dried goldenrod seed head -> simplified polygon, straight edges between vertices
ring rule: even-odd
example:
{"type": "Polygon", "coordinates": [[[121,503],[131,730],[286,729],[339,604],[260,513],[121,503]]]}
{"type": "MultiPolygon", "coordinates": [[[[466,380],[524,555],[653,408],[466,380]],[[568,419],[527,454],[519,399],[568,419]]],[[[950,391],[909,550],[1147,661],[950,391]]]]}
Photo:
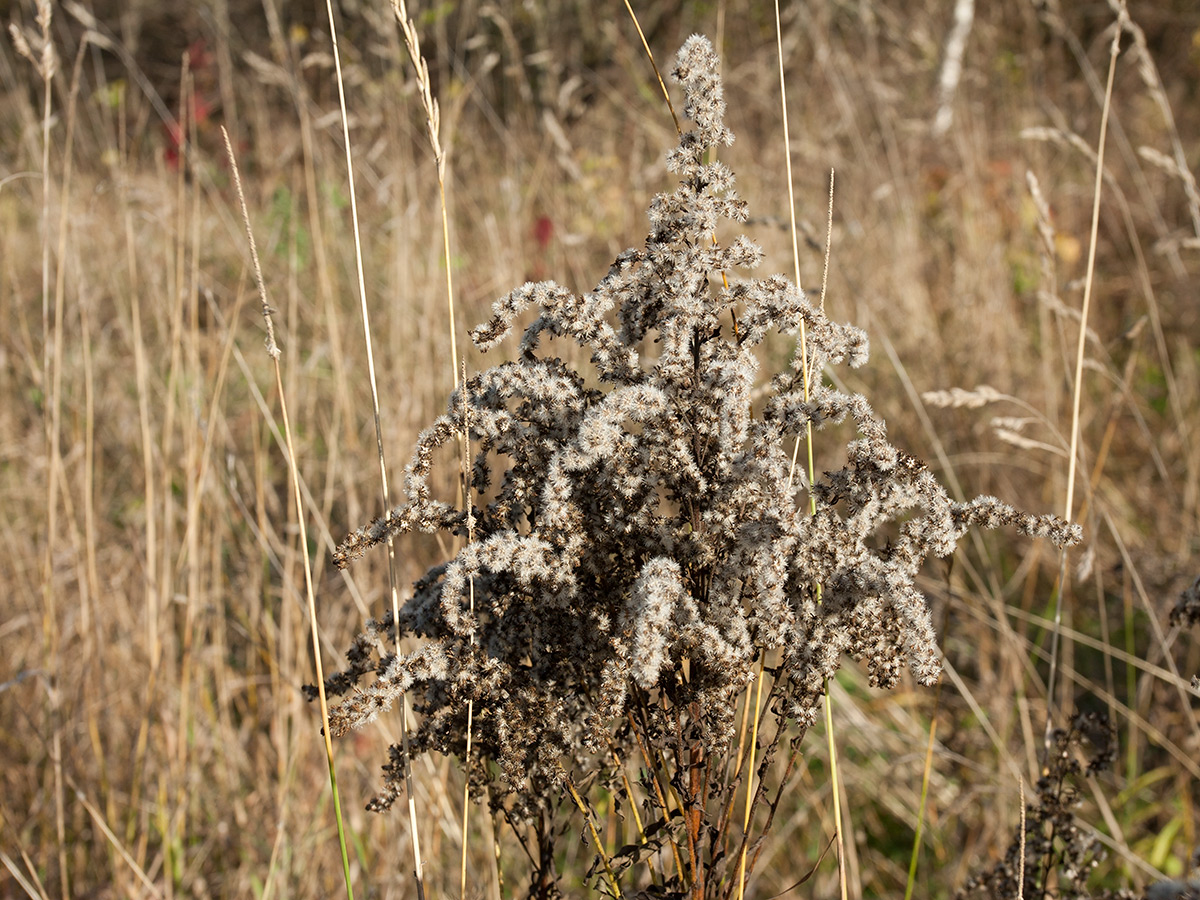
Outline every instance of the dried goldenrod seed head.
{"type": "MultiPolygon", "coordinates": [[[[547,801],[546,786],[581,764],[633,752],[626,716],[636,707],[650,742],[698,741],[714,750],[730,741],[735,698],[768,652],[776,662],[777,712],[806,727],[844,654],[861,661],[875,685],[893,686],[905,670],[927,685],[940,675],[940,656],[926,600],[915,585],[924,559],[948,554],[969,527],[1006,525],[1063,544],[1079,540],[1078,527],[1019,512],[991,497],[955,504],[924,465],[895,448],[866,399],[803,376],[833,365],[864,363],[868,343],[861,329],[833,322],[784,276],[752,277],[762,253],[747,237],[714,243],[720,220],[746,219],[729,168],[704,156],[730,140],[716,56],[706,38],[691,37],[673,68],[693,124],[668,158],[681,180],[673,192],[652,198],[646,242],[621,254],[592,291],[578,295],[552,282],[526,283],[500,299],[471,338],[484,351],[502,343],[527,310],[535,315],[516,346],[516,358],[470,377],[419,439],[406,474],[407,502],[345,540],[335,556],[341,566],[395,532],[444,530],[466,537],[467,511],[433,499],[428,478],[436,449],[454,442],[469,405],[473,514],[471,538],[454,557],[430,567],[400,611],[399,631],[424,639],[420,650],[401,658],[385,650],[394,626],[390,616],[369,624],[329,691],[343,694],[374,671],[374,681],[345,698],[333,721],[339,731],[362,724],[408,690],[421,719],[410,752],[466,753],[467,708],[473,702],[472,756],[497,765],[471,767],[513,816],[532,815],[547,801]],[[830,424],[849,420],[857,429],[843,468],[814,479],[815,513],[793,487],[792,446],[830,424]],[[768,380],[766,400],[751,402],[760,377],[757,349],[770,333],[796,334],[804,327],[806,356],[768,380]],[[575,343],[590,360],[590,371],[575,371],[542,346],[552,341],[575,343]]],[[[402,757],[395,747],[377,808],[389,806],[399,790],[402,757]]]]}

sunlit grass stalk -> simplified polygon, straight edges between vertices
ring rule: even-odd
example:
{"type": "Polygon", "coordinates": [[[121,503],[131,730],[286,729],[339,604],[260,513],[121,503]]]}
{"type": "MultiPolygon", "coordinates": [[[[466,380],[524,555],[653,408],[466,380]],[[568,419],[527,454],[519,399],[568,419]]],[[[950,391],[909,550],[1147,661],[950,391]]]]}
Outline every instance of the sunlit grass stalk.
{"type": "MultiPolygon", "coordinates": [[[[923,770],[921,792],[912,851],[906,884],[904,900],[911,900],[915,884],[924,824],[936,737],[937,725],[937,704],[935,701],[935,712],[931,718],[927,748],[923,770]]],[[[937,695],[940,700],[940,687],[937,695]]]]}
{"type": "MultiPolygon", "coordinates": [[[[384,515],[392,507],[383,440],[378,388],[374,360],[373,345],[366,291],[363,258],[356,194],[352,150],[345,96],[345,91],[335,19],[331,0],[325,0],[334,59],[345,153],[355,252],[357,283],[363,327],[375,430],[384,515]]],[[[401,702],[400,720],[409,802],[411,838],[418,900],[424,899],[424,881],[415,806],[415,794],[412,787],[408,761],[408,718],[407,697],[401,702]]],[[[395,654],[400,655],[399,594],[394,542],[390,535],[386,543],[388,564],[389,591],[395,629],[395,654]]],[[[327,716],[324,696],[322,692],[323,716],[327,716]]]]}
{"type": "Polygon", "coordinates": [[[268,299],[235,155],[227,130],[221,128],[243,219],[267,332],[266,348],[273,365],[288,456],[288,469],[296,505],[299,544],[303,563],[310,630],[326,757],[335,814],[347,899],[354,900],[345,830],[340,802],[329,724],[329,714],[316,613],[311,561],[308,551],[306,516],[280,363],[281,352],[276,342],[271,308],[268,299]]]}
{"type": "MultiPolygon", "coordinates": [[[[663,815],[667,816],[671,813],[668,801],[663,789],[663,780],[660,776],[660,765],[657,757],[652,758],[643,740],[642,733],[632,713],[628,711],[627,716],[631,735],[634,739],[649,774],[654,791],[654,799],[663,815]]],[[[685,871],[678,842],[672,834],[669,841],[677,875],[682,878],[685,871]]],[[[672,788],[667,779],[667,790],[672,788]]],[[[676,797],[676,808],[678,808],[678,802],[676,797]]]]}
{"type": "Polygon", "coordinates": [[[1024,790],[1024,781],[1019,781],[1020,820],[1019,831],[1019,841],[1018,892],[1017,900],[1023,900],[1026,862],[1026,828],[1026,810],[1024,790]]]}
{"type": "MultiPolygon", "coordinates": [[[[10,33],[18,53],[29,61],[41,77],[43,90],[42,129],[41,288],[43,354],[41,384],[47,476],[46,493],[46,528],[42,573],[43,655],[45,668],[51,675],[47,682],[47,718],[51,731],[50,752],[53,770],[53,791],[57,856],[63,898],[70,897],[70,877],[67,854],[63,795],[61,698],[57,675],[60,671],[58,652],[60,639],[54,575],[54,555],[58,547],[58,510],[62,461],[60,434],[64,289],[65,266],[60,252],[57,269],[53,320],[50,311],[51,226],[50,208],[53,185],[50,162],[50,141],[52,122],[53,80],[58,68],[58,59],[50,32],[53,14],[49,0],[38,0],[35,17],[39,30],[37,53],[29,44],[25,36],[15,24],[10,26],[10,33]]],[[[60,251],[65,241],[70,152],[68,148],[64,171],[59,232],[60,251]]],[[[68,135],[73,134],[73,114],[68,125],[68,135]]]]}
{"type": "MultiPolygon", "coordinates": [[[[189,793],[186,776],[190,748],[197,730],[192,707],[192,677],[197,614],[202,603],[201,584],[200,546],[205,476],[204,443],[215,429],[209,428],[205,437],[200,435],[195,414],[182,419],[186,477],[184,540],[187,562],[186,571],[187,583],[179,679],[180,700],[175,807],[176,835],[181,845],[187,845],[189,793]]],[[[188,247],[189,264],[182,294],[187,320],[182,333],[186,342],[185,365],[190,409],[201,409],[205,373],[201,370],[199,343],[199,305],[201,293],[199,263],[201,251],[200,230],[200,193],[193,180],[188,180],[186,199],[190,200],[189,231],[181,239],[188,247]]],[[[185,53],[182,66],[179,130],[179,169],[195,174],[196,155],[188,151],[193,142],[197,119],[196,114],[195,82],[189,54],[185,53]]],[[[202,691],[204,683],[198,682],[197,689],[202,691]]]]}
{"type": "MultiPolygon", "coordinates": [[[[454,390],[459,387],[459,363],[452,260],[446,190],[447,153],[441,142],[440,129],[440,106],[432,94],[427,62],[422,52],[415,23],[409,16],[405,0],[392,0],[393,13],[400,27],[414,71],[425,116],[430,147],[434,155],[438,183],[447,306],[450,353],[454,390]]],[[[473,701],[469,701],[468,708],[467,758],[463,760],[467,776],[464,784],[460,890],[465,894],[466,862],[469,807],[469,778],[471,731],[473,724],[473,701]]],[[[460,491],[469,513],[469,472],[465,471],[460,491]]],[[[460,439],[460,449],[465,456],[469,435],[465,430],[460,439]]],[[[474,579],[471,583],[471,608],[474,609],[474,579]]],[[[399,630],[398,612],[394,616],[399,630]]],[[[405,752],[406,766],[408,757],[407,748],[405,752]]]]}
{"type": "MultiPolygon", "coordinates": [[[[1088,253],[1078,334],[1073,382],[1071,433],[1068,461],[1067,483],[1063,517],[1069,523],[1073,521],[1075,483],[1079,452],[1083,372],[1097,248],[1100,207],[1104,173],[1104,159],[1115,72],[1121,37],[1128,19],[1125,6],[1122,1],[1110,46],[1110,58],[1099,132],[1088,253]]],[[[1050,668],[1046,688],[1047,714],[1045,732],[1045,746],[1049,753],[1055,718],[1055,690],[1061,635],[1063,598],[1068,586],[1067,551],[1061,548],[1050,656],[1050,668]]]]}
{"type": "Polygon", "coordinates": [[[680,123],[664,81],[656,63],[651,49],[644,34],[636,14],[629,1],[625,0],[625,5],[640,39],[644,50],[649,60],[672,117],[677,134],[681,132],[680,123]]]}
{"type": "Polygon", "coordinates": [[[608,855],[595,825],[594,818],[590,810],[584,802],[566,771],[562,769],[562,776],[567,790],[580,813],[584,817],[594,845],[600,858],[614,898],[621,898],[622,894],[608,855]]]}
{"type": "MultiPolygon", "coordinates": [[[[462,426],[461,487],[467,512],[467,543],[474,543],[475,519],[472,507],[470,448],[470,409],[464,361],[461,382],[463,386],[462,403],[462,426]]],[[[470,769],[471,763],[474,714],[473,696],[468,699],[467,712],[466,749],[464,759],[463,811],[461,835],[460,868],[460,899],[465,900],[466,894],[468,832],[469,818],[470,769]]],[[[475,580],[472,576],[469,583],[469,610],[473,620],[475,613],[475,580]]],[[[472,652],[477,648],[477,640],[472,637],[472,652]]]]}
{"type": "MultiPolygon", "coordinates": [[[[764,679],[765,659],[760,658],[758,672],[756,678],[750,730],[750,739],[748,755],[748,764],[745,769],[747,786],[745,807],[742,823],[744,835],[748,837],[753,804],[755,769],[754,765],[762,705],[761,698],[764,679]]],[[[748,840],[744,838],[741,845],[741,851],[739,855],[737,876],[739,900],[744,896],[746,875],[748,840]]],[[[746,697],[749,706],[749,690],[746,697]]],[[[739,768],[741,762],[739,753],[739,768]]]]}
{"type": "MultiPolygon", "coordinates": [[[[781,107],[781,121],[783,132],[788,195],[789,231],[792,248],[794,281],[797,291],[802,291],[795,205],[794,179],[791,161],[791,149],[784,64],[782,30],[779,2],[775,0],[774,7],[781,107]]],[[[846,900],[847,884],[836,750],[829,688],[826,683],[825,702],[826,728],[830,760],[841,897],[846,900]]],[[[810,488],[815,482],[815,467],[812,424],[810,419],[806,424],[805,443],[806,447],[810,513],[816,514],[816,497],[810,488]]],[[[811,396],[811,378],[805,322],[800,321],[800,350],[804,395],[806,402],[811,396]]],[[[831,172],[828,235],[825,248],[821,303],[824,308],[831,242],[833,179],[831,172]]],[[[753,792],[755,742],[751,742],[751,755],[747,781],[745,826],[748,830],[753,792]]],[[[738,899],[743,900],[745,885],[745,842],[739,862],[738,899]]],[[[792,468],[788,481],[788,492],[791,494],[800,441],[798,437],[793,449],[792,468]]],[[[819,603],[821,588],[819,583],[816,588],[819,603]]]]}
{"type": "Polygon", "coordinates": [[[440,109],[437,100],[432,96],[428,65],[422,54],[415,22],[409,18],[405,0],[391,0],[394,14],[401,28],[417,80],[421,102],[426,114],[426,122],[430,146],[434,155],[438,181],[443,243],[443,257],[445,269],[449,335],[454,388],[458,387],[459,372],[455,308],[445,179],[447,166],[447,156],[440,137],[440,109]]]}
{"type": "MultiPolygon", "coordinates": [[[[60,438],[62,390],[63,328],[68,229],[78,100],[83,62],[89,44],[85,36],[76,54],[68,92],[59,219],[55,295],[55,348],[52,432],[56,446],[60,438]]],[[[89,616],[89,592],[93,603],[98,596],[98,578],[93,577],[95,556],[92,504],[94,413],[89,329],[85,301],[77,303],[81,318],[81,346],[85,369],[85,443],[84,488],[87,576],[79,579],[81,626],[85,631],[89,616]]],[[[52,744],[56,787],[56,829],[60,846],[65,845],[64,773],[62,763],[61,728],[56,722],[52,744]]],[[[64,897],[69,895],[69,867],[60,849],[60,867],[62,871],[64,897]]],[[[61,466],[61,455],[56,448],[52,454],[52,467],[61,466]]],[[[55,645],[54,659],[60,664],[60,655],[55,645]]],[[[58,702],[57,687],[52,696],[52,702],[58,702]]]]}
{"type": "MultiPolygon", "coordinates": [[[[842,900],[847,900],[848,882],[846,867],[846,851],[841,804],[841,782],[832,712],[832,696],[827,682],[825,696],[825,717],[835,823],[835,834],[837,841],[840,885],[842,900]]],[[[835,176],[831,169],[827,213],[827,236],[825,247],[821,288],[821,305],[823,310],[827,294],[829,265],[832,239],[832,225],[835,176]]],[[[808,434],[808,472],[810,485],[814,483],[815,476],[812,441],[811,421],[807,424],[808,434]]],[[[816,497],[810,490],[810,509],[815,515],[816,507],[816,497]]],[[[805,383],[806,399],[809,393],[809,382],[806,374],[805,383]]],[[[821,585],[817,584],[818,601],[821,595],[821,585]]],[[[809,367],[805,356],[804,368],[807,374],[809,367]]],[[[793,247],[797,237],[793,229],[793,247]]],[[[802,325],[801,335],[803,341],[804,333],[802,325]]],[[[790,174],[790,150],[788,156],[790,174]]],[[[796,257],[798,279],[798,257],[796,257]]]]}

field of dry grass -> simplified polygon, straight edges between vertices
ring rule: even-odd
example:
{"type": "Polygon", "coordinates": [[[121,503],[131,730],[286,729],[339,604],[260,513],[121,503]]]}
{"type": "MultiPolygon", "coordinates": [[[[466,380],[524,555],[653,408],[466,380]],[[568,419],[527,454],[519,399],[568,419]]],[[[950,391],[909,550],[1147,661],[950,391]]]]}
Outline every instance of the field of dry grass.
{"type": "MultiPolygon", "coordinates": [[[[59,60],[47,83],[32,4],[3,5],[31,50],[0,41],[0,582],[0,852],[0,897],[325,897],[344,890],[318,712],[300,693],[315,677],[305,609],[303,557],[312,561],[325,669],[387,601],[386,561],[379,552],[341,573],[329,561],[336,542],[382,512],[337,95],[324,16],[211,0],[166,21],[133,10],[91,21],[81,6],[54,6],[49,36],[59,60]],[[279,400],[220,125],[233,137],[277,330],[309,539],[301,545],[281,429],[279,400]]],[[[845,889],[850,897],[902,897],[920,822],[917,896],[947,897],[1005,854],[1042,767],[1047,710],[1063,725],[1075,708],[1109,714],[1119,742],[1112,770],[1080,780],[1076,823],[1106,848],[1091,885],[1133,891],[1183,870],[1200,837],[1197,631],[1168,617],[1200,568],[1200,160],[1200,9],[1181,1],[1133,4],[1116,64],[1082,382],[1073,517],[1087,536],[1069,555],[1060,624],[1055,625],[1056,550],[1006,533],[978,535],[924,573],[947,666],[940,687],[875,691],[852,663],[831,683],[847,833],[845,889]]],[[[941,89],[954,3],[791,4],[782,26],[804,287],[821,284],[830,170],[837,170],[826,311],[870,333],[872,362],[847,377],[888,423],[891,440],[926,461],[957,498],[992,493],[1035,513],[1065,513],[1076,357],[1113,10],[1106,4],[978,3],[953,92],[941,89]]],[[[644,242],[649,198],[674,184],[663,162],[676,130],[624,7],[555,2],[445,5],[417,16],[443,124],[459,348],[495,299],[528,279],[589,291],[619,251],[644,242]]],[[[418,432],[444,408],[452,384],[437,183],[409,61],[389,5],[352,3],[339,21],[384,441],[396,483],[418,432]]],[[[637,10],[661,65],[694,30],[719,41],[735,144],[726,152],[770,271],[792,271],[774,19],[763,5],[698,3],[637,10]]],[[[334,745],[355,889],[360,896],[415,897],[406,816],[363,811],[399,727],[395,715],[334,745]]],[[[812,733],[746,896],[775,897],[815,866],[833,834],[828,755],[812,733]]],[[[456,761],[427,757],[413,771],[429,895],[458,896],[462,785],[456,761]]],[[[491,896],[494,839],[510,891],[527,867],[517,840],[474,815],[467,859],[475,896],[491,896]]],[[[592,853],[574,830],[561,844],[562,892],[580,897],[592,853]]],[[[432,537],[398,542],[402,586],[446,552],[432,537]]],[[[785,896],[834,896],[840,875],[831,850],[811,880],[785,896]]],[[[467,349],[468,372],[493,361],[467,349]]],[[[612,815],[602,836],[623,843],[612,815]]]]}

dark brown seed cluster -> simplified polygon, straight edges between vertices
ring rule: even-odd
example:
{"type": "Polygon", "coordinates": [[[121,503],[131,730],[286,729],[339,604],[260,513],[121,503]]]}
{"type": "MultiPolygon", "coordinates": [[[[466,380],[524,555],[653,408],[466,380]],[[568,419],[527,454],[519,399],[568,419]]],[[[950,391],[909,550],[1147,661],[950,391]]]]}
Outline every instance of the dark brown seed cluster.
{"type": "Polygon", "coordinates": [[[969,879],[957,899],[977,898],[1001,900],[1060,898],[1067,900],[1102,900],[1133,900],[1134,895],[1127,891],[1089,891],[1088,877],[1105,855],[1101,841],[1075,817],[1080,803],[1080,782],[1112,767],[1117,748],[1115,730],[1104,714],[1078,713],[1068,729],[1056,729],[1051,736],[1051,752],[1041,779],[1037,781],[1035,797],[1027,804],[1023,830],[1018,826],[1004,858],[990,869],[969,879]]]}
{"type": "Polygon", "coordinates": [[[1169,620],[1171,625],[1183,627],[1194,627],[1200,623],[1200,576],[1197,576],[1188,588],[1182,592],[1170,614],[1169,620]]]}

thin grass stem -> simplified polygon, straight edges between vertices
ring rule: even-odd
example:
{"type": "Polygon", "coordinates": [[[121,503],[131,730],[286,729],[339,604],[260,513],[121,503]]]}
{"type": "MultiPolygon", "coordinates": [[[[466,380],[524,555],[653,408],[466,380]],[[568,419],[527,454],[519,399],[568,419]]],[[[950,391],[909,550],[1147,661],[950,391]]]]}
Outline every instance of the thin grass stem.
{"type": "MultiPolygon", "coordinates": [[[[937,702],[935,702],[934,714],[931,718],[922,778],[921,793],[913,846],[905,889],[905,900],[911,900],[915,885],[924,825],[937,729],[937,702]]],[[[937,696],[940,701],[940,685],[937,696]]]]}
{"type": "Polygon", "coordinates": [[[681,126],[668,90],[655,61],[653,53],[644,34],[637,16],[629,1],[625,0],[625,5],[640,39],[644,50],[649,60],[671,115],[677,134],[681,133],[681,126]]]}
{"type": "MultiPolygon", "coordinates": [[[[467,515],[467,544],[473,544],[475,537],[475,520],[472,504],[470,457],[470,435],[469,400],[464,361],[461,375],[462,431],[461,481],[467,515]]],[[[460,899],[465,900],[466,890],[470,778],[473,735],[473,697],[468,699],[467,716],[466,745],[464,761],[464,774],[460,862],[460,899]]],[[[469,611],[473,622],[475,614],[475,580],[473,576],[469,581],[469,611]]],[[[477,642],[472,635],[471,646],[474,652],[477,642]]]]}
{"type": "MultiPolygon", "coordinates": [[[[1110,46],[1110,59],[1099,133],[1087,264],[1077,343],[1073,383],[1071,433],[1068,461],[1067,485],[1063,517],[1068,524],[1073,521],[1075,483],[1079,451],[1083,372],[1098,239],[1099,218],[1104,172],[1104,160],[1115,73],[1121,38],[1128,15],[1122,1],[1110,46]]],[[[1056,678],[1058,666],[1063,597],[1067,589],[1066,548],[1060,550],[1060,560],[1055,600],[1054,628],[1052,632],[1049,675],[1047,681],[1047,718],[1045,732],[1046,752],[1050,750],[1054,719],[1056,678]]]]}
{"type": "MultiPolygon", "coordinates": [[[[377,454],[384,514],[392,508],[382,429],[378,385],[375,366],[371,325],[367,299],[352,150],[337,29],[331,0],[325,0],[334,60],[345,154],[354,243],[358,294],[362,320],[377,447],[377,454]]],[[[408,759],[409,744],[407,698],[402,698],[400,724],[410,811],[410,833],[418,900],[424,899],[424,882],[415,806],[415,793],[412,788],[408,759]]],[[[388,565],[389,592],[393,619],[396,655],[400,654],[399,593],[394,540],[390,534],[386,542],[388,565]]]]}
{"type": "Polygon", "coordinates": [[[305,582],[310,631],[322,725],[322,731],[335,814],[347,899],[353,900],[353,890],[345,830],[340,801],[329,721],[329,708],[326,694],[313,584],[311,559],[309,555],[305,509],[280,364],[281,351],[276,342],[273,319],[234,151],[227,131],[222,127],[222,134],[244,223],[267,332],[266,349],[273,363],[277,390],[279,394],[281,419],[288,453],[288,468],[297,511],[297,521],[305,582]]]}
{"type": "Polygon", "coordinates": [[[578,810],[585,818],[592,840],[601,859],[604,870],[614,897],[618,900],[623,896],[609,858],[595,825],[594,818],[589,808],[584,802],[569,776],[565,770],[561,770],[562,777],[569,793],[578,810]]]}

